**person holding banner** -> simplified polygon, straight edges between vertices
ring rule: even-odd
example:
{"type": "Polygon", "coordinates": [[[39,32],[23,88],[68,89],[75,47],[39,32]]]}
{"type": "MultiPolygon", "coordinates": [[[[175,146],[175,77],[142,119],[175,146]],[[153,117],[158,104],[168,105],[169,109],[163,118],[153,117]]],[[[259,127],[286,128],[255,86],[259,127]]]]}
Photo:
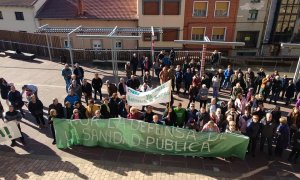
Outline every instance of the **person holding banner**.
{"type": "Polygon", "coordinates": [[[163,115],[163,121],[165,121],[165,125],[170,126],[175,126],[175,127],[177,126],[176,121],[176,113],[174,111],[173,107],[172,107],[168,105],[166,106],[166,110],[163,115]]]}
{"type": "Polygon", "coordinates": [[[177,127],[178,127],[182,128],[184,125],[186,121],[187,115],[186,109],[182,108],[182,103],[178,103],[178,105],[174,110],[176,114],[176,118],[177,116],[176,121],[177,127]]]}
{"type": "MultiPolygon", "coordinates": [[[[15,110],[14,106],[12,105],[9,106],[9,111],[6,112],[4,116],[4,121],[5,123],[11,121],[15,121],[19,130],[21,135],[20,139],[23,145],[25,144],[24,137],[21,130],[20,123],[20,122],[22,118],[22,116],[19,111],[15,110]]],[[[16,141],[15,140],[17,139],[13,139],[11,145],[9,146],[13,146],[12,147],[16,145],[16,141]]]]}
{"type": "Polygon", "coordinates": [[[55,130],[54,127],[53,122],[54,124],[53,119],[56,118],[57,114],[57,111],[55,109],[51,109],[49,112],[48,123],[50,126],[51,131],[53,139],[52,145],[53,143],[53,145],[56,144],[55,130]]]}

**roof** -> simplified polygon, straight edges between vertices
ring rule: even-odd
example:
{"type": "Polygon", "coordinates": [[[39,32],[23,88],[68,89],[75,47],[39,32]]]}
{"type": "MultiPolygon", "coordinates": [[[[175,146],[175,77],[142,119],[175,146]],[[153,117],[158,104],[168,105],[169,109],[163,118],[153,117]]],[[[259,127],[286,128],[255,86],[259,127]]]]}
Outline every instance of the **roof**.
{"type": "Polygon", "coordinates": [[[81,18],[94,19],[117,20],[137,20],[137,0],[83,0],[85,14],[82,16],[78,16],[78,9],[77,0],[48,0],[42,8],[38,13],[36,17],[40,19],[74,19],[81,18]]]}
{"type": "Polygon", "coordinates": [[[33,6],[36,2],[38,0],[0,0],[0,6],[23,6],[28,7],[33,6]]]}

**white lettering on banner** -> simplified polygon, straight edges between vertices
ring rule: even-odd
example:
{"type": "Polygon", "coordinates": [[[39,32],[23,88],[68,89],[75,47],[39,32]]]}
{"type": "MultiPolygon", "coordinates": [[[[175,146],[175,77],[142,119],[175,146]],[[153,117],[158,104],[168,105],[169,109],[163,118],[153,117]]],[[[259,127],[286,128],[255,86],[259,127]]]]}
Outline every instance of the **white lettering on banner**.
{"type": "Polygon", "coordinates": [[[132,134],[132,145],[135,146],[139,146],[140,144],[140,140],[141,142],[139,135],[135,134],[132,134]],[[136,143],[136,141],[137,141],[137,142],[136,143]]]}
{"type": "MultiPolygon", "coordinates": [[[[126,139],[130,142],[132,142],[128,144],[133,147],[137,147],[141,145],[141,143],[145,143],[146,147],[147,148],[166,151],[175,151],[176,153],[189,151],[192,152],[197,152],[201,149],[201,152],[210,152],[210,146],[212,142],[220,141],[226,138],[221,135],[213,133],[207,133],[203,139],[205,141],[199,140],[202,142],[197,142],[196,135],[196,131],[187,131],[173,127],[169,127],[161,128],[163,126],[159,125],[150,123],[146,123],[139,121],[132,120],[132,122],[123,120],[118,120],[110,119],[104,128],[100,125],[103,123],[98,123],[91,128],[89,128],[91,123],[96,123],[92,120],[88,123],[84,122],[85,127],[81,129],[83,136],[78,137],[80,136],[76,133],[80,130],[75,128],[83,125],[83,123],[76,122],[70,123],[73,128],[70,134],[65,131],[65,135],[69,144],[72,137],[86,141],[91,141],[103,143],[112,143],[116,145],[129,143],[125,141],[126,139]],[[124,134],[122,128],[126,129],[125,125],[131,127],[132,129],[138,131],[138,133],[128,134],[124,134]],[[143,134],[147,133],[148,135],[142,137],[139,133],[143,134]],[[101,126],[101,128],[96,128],[101,126]]],[[[0,125],[0,137],[3,136],[4,130],[0,125]]]]}
{"type": "Polygon", "coordinates": [[[130,88],[127,88],[127,94],[126,96],[128,104],[132,106],[141,106],[157,104],[162,103],[166,103],[171,101],[171,81],[169,81],[164,84],[152,90],[145,92],[139,92],[134,90],[130,88]]]}
{"type": "Polygon", "coordinates": [[[21,134],[17,126],[17,122],[15,121],[8,121],[10,122],[2,123],[0,125],[0,143],[12,140],[13,139],[15,139],[21,137],[21,134]]]}
{"type": "Polygon", "coordinates": [[[171,151],[175,148],[173,146],[173,141],[169,139],[165,139],[165,150],[170,151],[171,151]]]}
{"type": "Polygon", "coordinates": [[[203,149],[207,149],[208,152],[210,152],[210,147],[209,142],[203,142],[201,150],[202,153],[203,151],[203,149]]]}
{"type": "Polygon", "coordinates": [[[91,137],[89,133],[89,129],[88,128],[84,128],[83,131],[84,136],[84,140],[90,140],[91,137]]]}
{"type": "Polygon", "coordinates": [[[154,144],[155,143],[155,139],[153,137],[147,136],[146,143],[146,148],[150,147],[148,146],[154,144]]]}

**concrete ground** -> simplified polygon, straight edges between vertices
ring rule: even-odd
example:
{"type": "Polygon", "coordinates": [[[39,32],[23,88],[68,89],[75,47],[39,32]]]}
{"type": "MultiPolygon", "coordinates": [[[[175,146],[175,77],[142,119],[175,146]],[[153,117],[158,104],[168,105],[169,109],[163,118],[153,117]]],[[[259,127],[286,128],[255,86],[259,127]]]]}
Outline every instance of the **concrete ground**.
{"type": "MultiPolygon", "coordinates": [[[[222,159],[210,159],[174,156],[159,155],[109,149],[99,147],[91,148],[78,146],[71,149],[63,150],[57,149],[52,143],[50,129],[39,129],[32,117],[26,109],[26,116],[22,120],[21,126],[26,138],[26,146],[20,144],[12,148],[8,143],[0,144],[0,179],[112,179],[217,179],[300,179],[300,166],[290,164],[286,160],[288,153],[287,150],[282,158],[269,157],[264,153],[257,153],[255,159],[247,155],[245,160],[231,159],[230,161],[222,159]]],[[[60,74],[63,67],[61,64],[40,59],[31,62],[0,57],[0,77],[4,77],[7,81],[15,84],[19,90],[21,86],[28,83],[35,84],[39,87],[39,96],[44,105],[46,114],[48,105],[51,103],[53,98],[57,97],[61,103],[66,96],[64,80],[60,74]]],[[[112,71],[108,70],[101,70],[101,67],[84,67],[86,73],[86,77],[91,80],[94,72],[99,72],[104,81],[114,79],[112,71]]],[[[185,107],[188,103],[185,95],[175,96],[175,104],[181,101],[185,107]]],[[[155,107],[155,112],[160,113],[165,109],[161,104],[155,107]]],[[[290,107],[286,107],[281,101],[279,104],[284,112],[290,111],[290,107]]],[[[222,99],[228,98],[228,92],[221,92],[222,99]]],[[[267,108],[272,109],[274,105],[264,104],[267,108]]],[[[120,76],[124,77],[124,71],[119,71],[120,76]]],[[[8,109],[5,103],[1,100],[6,110],[8,109]]],[[[104,95],[106,93],[105,87],[103,88],[104,95]]],[[[199,108],[199,102],[195,106],[199,108]]]]}

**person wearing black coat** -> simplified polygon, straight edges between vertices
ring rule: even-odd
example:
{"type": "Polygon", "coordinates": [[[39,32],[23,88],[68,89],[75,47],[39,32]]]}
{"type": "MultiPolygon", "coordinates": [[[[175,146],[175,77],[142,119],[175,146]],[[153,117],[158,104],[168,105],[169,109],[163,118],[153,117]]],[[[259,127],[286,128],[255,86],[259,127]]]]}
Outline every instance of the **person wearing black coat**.
{"type": "Polygon", "coordinates": [[[253,157],[255,157],[255,153],[257,142],[260,132],[259,116],[257,114],[253,114],[251,122],[248,125],[246,129],[247,136],[248,136],[250,140],[249,143],[248,148],[248,152],[250,152],[251,153],[253,157]]]}
{"type": "Polygon", "coordinates": [[[135,90],[137,90],[139,88],[140,84],[139,80],[138,80],[133,74],[129,80],[127,80],[126,85],[131,88],[135,90]]]}
{"type": "Polygon", "coordinates": [[[36,121],[40,128],[45,127],[45,123],[43,115],[43,104],[40,100],[35,97],[35,95],[32,95],[31,98],[31,100],[28,105],[28,110],[30,111],[32,116],[36,119],[36,121]]]}
{"type": "Polygon", "coordinates": [[[276,131],[276,127],[277,127],[272,118],[272,114],[271,113],[267,113],[265,118],[260,121],[261,127],[261,131],[260,148],[260,152],[263,152],[265,142],[267,139],[268,149],[268,155],[271,156],[272,154],[272,141],[276,131]]]}
{"type": "Polygon", "coordinates": [[[21,113],[24,118],[24,113],[22,109],[23,105],[24,107],[24,102],[23,102],[21,93],[17,90],[16,90],[15,86],[11,86],[11,90],[9,91],[8,96],[7,103],[9,102],[10,104],[14,106],[15,110],[20,110],[21,113]]]}
{"type": "Polygon", "coordinates": [[[75,70],[74,68],[73,74],[77,75],[76,76],[76,80],[78,84],[82,84],[81,83],[84,77],[84,71],[82,67],[81,68],[77,62],[75,65],[75,70]]]}
{"type": "MultiPolygon", "coordinates": [[[[23,145],[25,143],[24,138],[24,136],[21,130],[20,122],[22,118],[22,116],[19,111],[15,110],[14,106],[12,105],[9,106],[9,111],[7,111],[4,115],[4,123],[7,122],[12,121],[16,121],[18,129],[19,129],[21,135],[20,139],[23,145]]],[[[12,147],[16,145],[16,144],[15,140],[17,139],[13,139],[11,140],[12,142],[10,146],[12,146],[12,147]]]]}
{"type": "Polygon", "coordinates": [[[120,100],[118,104],[118,113],[120,117],[127,118],[128,113],[126,105],[127,106],[128,106],[127,102],[126,97],[127,96],[123,95],[120,100]]]}
{"type": "Polygon", "coordinates": [[[122,97],[122,95],[126,95],[126,87],[127,87],[125,83],[123,78],[120,78],[120,81],[118,85],[118,91],[122,97]]]}
{"type": "Polygon", "coordinates": [[[119,99],[117,95],[117,93],[113,93],[113,94],[109,101],[108,105],[110,109],[110,117],[113,118],[117,118],[118,116],[118,107],[119,99]]]}
{"type": "Polygon", "coordinates": [[[289,162],[292,162],[296,164],[297,162],[297,160],[300,154],[300,127],[297,132],[294,136],[293,141],[293,146],[292,151],[289,156],[288,159],[289,162]]]}
{"type": "Polygon", "coordinates": [[[130,65],[132,68],[132,74],[135,75],[136,75],[137,68],[139,63],[139,61],[135,53],[134,52],[133,56],[130,61],[130,65]]]}
{"type": "Polygon", "coordinates": [[[100,111],[101,115],[100,116],[101,119],[109,119],[110,117],[110,111],[109,102],[109,98],[107,97],[104,98],[104,102],[100,107],[100,111]]]}
{"type": "Polygon", "coordinates": [[[10,87],[9,85],[4,78],[0,78],[0,85],[1,97],[3,100],[7,100],[8,98],[8,92],[10,91],[10,87]]]}
{"type": "Polygon", "coordinates": [[[53,103],[49,105],[48,112],[48,114],[50,114],[50,110],[53,109],[57,110],[56,111],[56,118],[64,118],[64,111],[63,107],[61,103],[59,103],[57,98],[54,98],[53,101],[53,103]]]}
{"type": "Polygon", "coordinates": [[[294,97],[295,91],[295,86],[292,81],[293,80],[289,80],[288,85],[286,89],[285,95],[286,99],[286,105],[289,105],[291,103],[291,99],[294,97]]]}
{"type": "Polygon", "coordinates": [[[143,117],[144,121],[149,123],[153,122],[153,117],[155,114],[153,111],[152,106],[147,106],[146,109],[146,111],[143,115],[143,117]]]}
{"type": "Polygon", "coordinates": [[[87,83],[87,79],[84,79],[83,81],[82,88],[82,92],[84,95],[87,106],[88,104],[89,99],[92,99],[92,86],[88,81],[87,83]]]}
{"type": "Polygon", "coordinates": [[[281,99],[283,99],[287,88],[289,84],[289,80],[287,79],[287,75],[284,75],[282,79],[281,78],[281,82],[282,90],[281,99]]]}
{"type": "Polygon", "coordinates": [[[92,80],[92,86],[94,90],[94,100],[97,100],[97,92],[99,92],[100,98],[101,101],[102,99],[102,93],[101,89],[103,85],[102,79],[100,78],[98,73],[95,73],[95,76],[92,80]]]}
{"type": "Polygon", "coordinates": [[[277,77],[276,75],[275,79],[273,79],[272,85],[271,90],[272,88],[272,95],[271,95],[269,103],[271,103],[274,99],[275,104],[277,104],[277,101],[279,97],[279,95],[282,89],[282,85],[280,80],[278,75],[277,77]]]}
{"type": "Polygon", "coordinates": [[[177,126],[176,117],[176,113],[174,111],[173,107],[171,107],[167,106],[165,112],[164,111],[162,120],[165,121],[165,125],[170,126],[175,126],[175,127],[177,126]]]}

